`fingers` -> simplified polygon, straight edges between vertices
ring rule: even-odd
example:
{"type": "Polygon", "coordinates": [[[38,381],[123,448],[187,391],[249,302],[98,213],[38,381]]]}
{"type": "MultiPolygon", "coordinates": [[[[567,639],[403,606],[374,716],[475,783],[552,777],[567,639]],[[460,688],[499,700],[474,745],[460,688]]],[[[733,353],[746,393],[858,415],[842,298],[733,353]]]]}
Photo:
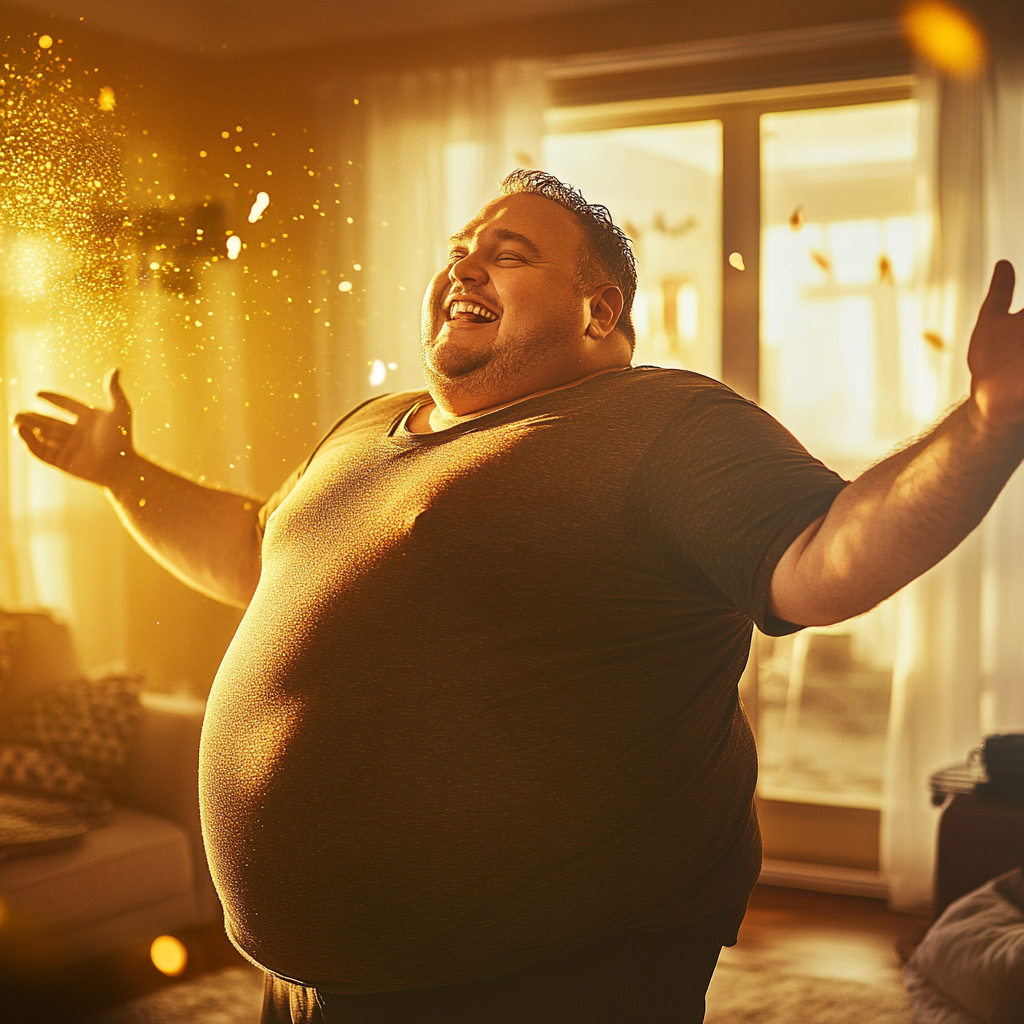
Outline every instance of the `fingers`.
{"type": "Polygon", "coordinates": [[[104,381],[104,388],[115,409],[130,413],[131,407],[126,395],[120,384],[120,369],[115,367],[108,371],[104,381]]]}
{"type": "Polygon", "coordinates": [[[62,420],[32,412],[19,412],[14,419],[15,426],[25,425],[30,429],[47,431],[64,436],[68,435],[74,426],[62,420]]]}
{"type": "Polygon", "coordinates": [[[68,396],[57,393],[46,391],[39,391],[37,396],[77,416],[81,416],[92,411],[91,407],[68,396]]]}
{"type": "Polygon", "coordinates": [[[995,265],[988,293],[980,309],[983,314],[1004,314],[1008,312],[1013,296],[1015,280],[1015,273],[1012,264],[1006,260],[999,260],[995,265]]]}
{"type": "Polygon", "coordinates": [[[49,443],[43,439],[40,433],[29,425],[23,423],[18,425],[18,433],[31,452],[41,460],[50,464],[55,464],[60,448],[49,443]]]}

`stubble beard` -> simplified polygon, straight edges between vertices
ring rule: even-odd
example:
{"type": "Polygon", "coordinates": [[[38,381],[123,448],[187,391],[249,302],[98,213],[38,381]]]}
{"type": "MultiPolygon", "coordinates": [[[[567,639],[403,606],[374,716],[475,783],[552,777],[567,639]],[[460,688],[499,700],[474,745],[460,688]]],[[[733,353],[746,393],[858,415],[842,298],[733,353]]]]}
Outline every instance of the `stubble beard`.
{"type": "Polygon", "coordinates": [[[490,344],[481,349],[466,348],[459,350],[448,342],[443,353],[436,353],[433,344],[425,345],[422,354],[423,370],[429,390],[438,398],[449,399],[462,395],[499,393],[511,387],[522,377],[528,350],[523,343],[525,339],[517,337],[502,337],[501,329],[490,344]],[[435,354],[441,355],[441,359],[434,361],[435,354]]]}

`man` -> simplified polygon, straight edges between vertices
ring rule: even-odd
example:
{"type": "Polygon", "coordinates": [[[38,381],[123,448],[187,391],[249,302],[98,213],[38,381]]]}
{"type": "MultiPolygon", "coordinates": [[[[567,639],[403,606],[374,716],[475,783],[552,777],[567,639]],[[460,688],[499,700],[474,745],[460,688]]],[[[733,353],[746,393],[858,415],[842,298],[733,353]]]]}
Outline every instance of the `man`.
{"type": "Polygon", "coordinates": [[[109,382],[112,410],[96,410],[50,392],[42,396],[78,417],[74,424],[28,412],[17,417],[22,438],[39,458],[106,487],[127,528],[172,572],[204,592],[248,608],[211,691],[201,757],[202,810],[208,853],[234,944],[269,974],[263,1021],[537,1024],[697,1023],[720,947],[733,942],[759,868],[754,745],[735,693],[754,623],[775,635],[863,613],[942,558],[978,523],[1024,454],[1024,321],[1009,313],[1013,268],[1000,262],[971,343],[972,394],[932,431],[847,484],[816,461],[772,418],[719,384],[689,372],[630,366],[635,271],[627,242],[602,209],[545,173],[519,171],[450,243],[450,257],[424,295],[422,345],[427,391],[374,398],[347,415],[269,503],[198,486],[142,459],[131,445],[131,412],[115,373],[109,382]]]}

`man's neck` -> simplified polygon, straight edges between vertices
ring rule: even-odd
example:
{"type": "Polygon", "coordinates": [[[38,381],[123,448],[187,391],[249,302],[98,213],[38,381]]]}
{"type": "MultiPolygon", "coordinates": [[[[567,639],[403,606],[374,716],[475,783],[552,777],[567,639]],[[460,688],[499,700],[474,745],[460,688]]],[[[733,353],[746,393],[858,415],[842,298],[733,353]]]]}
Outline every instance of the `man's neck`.
{"type": "Polygon", "coordinates": [[[477,418],[515,405],[527,400],[575,386],[602,374],[628,369],[628,364],[603,368],[573,380],[517,397],[506,402],[500,403],[459,415],[436,404],[432,399],[415,410],[407,425],[411,433],[427,433],[440,431],[477,418]]]}

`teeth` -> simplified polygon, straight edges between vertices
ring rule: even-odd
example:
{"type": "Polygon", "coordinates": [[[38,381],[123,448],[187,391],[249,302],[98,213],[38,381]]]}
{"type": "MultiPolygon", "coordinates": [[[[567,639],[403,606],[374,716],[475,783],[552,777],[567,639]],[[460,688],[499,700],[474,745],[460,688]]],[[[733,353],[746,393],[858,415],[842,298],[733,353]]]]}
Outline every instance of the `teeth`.
{"type": "Polygon", "coordinates": [[[497,320],[497,316],[489,310],[481,306],[463,301],[456,301],[450,305],[448,313],[449,319],[453,318],[459,313],[467,313],[476,315],[481,317],[488,321],[493,321],[497,320]]]}

